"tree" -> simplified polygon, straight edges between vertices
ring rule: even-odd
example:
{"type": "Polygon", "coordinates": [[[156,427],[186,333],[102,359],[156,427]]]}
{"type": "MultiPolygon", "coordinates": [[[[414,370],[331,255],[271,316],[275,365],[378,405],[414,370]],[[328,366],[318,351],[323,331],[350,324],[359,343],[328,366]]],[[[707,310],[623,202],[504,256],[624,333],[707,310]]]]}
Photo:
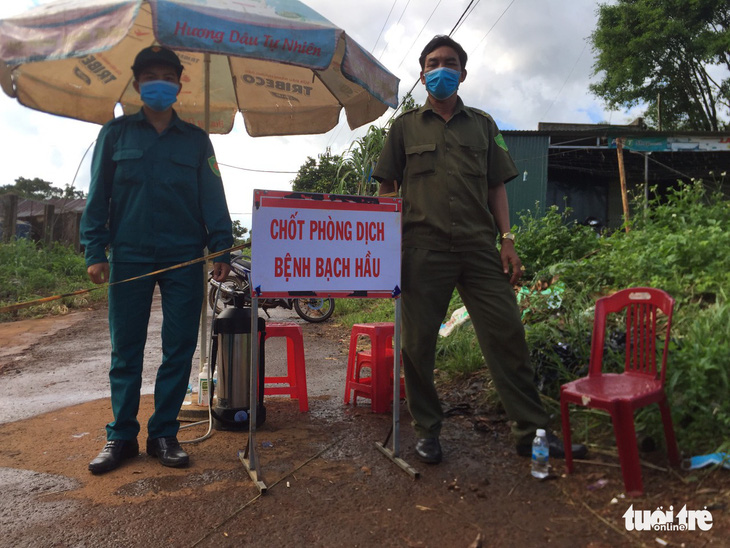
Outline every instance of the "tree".
{"type": "MultiPolygon", "coordinates": [[[[299,169],[296,177],[293,182],[293,190],[300,192],[329,193],[335,192],[338,185],[337,175],[339,166],[342,160],[341,155],[332,155],[329,148],[322,154],[320,154],[316,160],[309,156],[306,161],[299,169]]],[[[345,189],[342,193],[347,193],[350,189],[349,185],[345,185],[345,189]]]]}
{"type": "Polygon", "coordinates": [[[20,177],[15,180],[15,185],[5,185],[0,188],[3,194],[11,192],[19,195],[25,198],[39,200],[61,197],[63,190],[52,186],[52,183],[39,178],[29,179],[20,177]]]}
{"type": "Polygon", "coordinates": [[[250,238],[249,230],[248,228],[243,226],[240,220],[232,220],[232,233],[234,240],[234,245],[239,245],[247,242],[250,238]],[[246,237],[247,233],[249,236],[246,237]]]}
{"type": "Polygon", "coordinates": [[[63,196],[61,196],[65,199],[86,199],[86,193],[80,190],[76,190],[74,186],[67,184],[64,189],[63,196]]]}
{"type": "MultiPolygon", "coordinates": [[[[354,141],[344,155],[332,155],[329,148],[315,160],[311,157],[301,166],[293,183],[293,190],[301,192],[330,193],[354,195],[377,195],[378,186],[372,175],[374,169],[383,147],[394,114],[383,127],[372,125],[368,128],[366,135],[354,141]]],[[[418,107],[411,95],[407,93],[398,109],[403,111],[418,107]]]]}
{"type": "Polygon", "coordinates": [[[730,114],[730,5],[726,0],[619,0],[615,3],[599,5],[597,26],[591,37],[596,58],[593,70],[602,78],[589,89],[613,108],[647,105],[646,118],[655,125],[661,124],[661,129],[680,129],[716,131],[728,126],[730,114]]]}
{"type": "Polygon", "coordinates": [[[15,184],[11,185],[4,185],[0,187],[0,194],[13,193],[28,199],[37,200],[43,200],[55,198],[76,199],[82,199],[86,196],[84,192],[76,189],[71,185],[66,185],[64,189],[54,186],[49,182],[39,178],[29,179],[22,177],[15,179],[15,184]]]}
{"type": "MultiPolygon", "coordinates": [[[[378,190],[378,182],[371,177],[383,148],[391,123],[395,117],[395,113],[386,123],[384,128],[372,125],[368,129],[366,135],[353,142],[347,152],[338,169],[338,192],[345,192],[339,189],[346,188],[351,189],[349,193],[359,195],[376,195],[378,190]]],[[[410,93],[404,97],[399,109],[401,113],[418,107],[410,93]]]]}
{"type": "Polygon", "coordinates": [[[387,129],[371,125],[368,129],[366,135],[354,141],[348,150],[346,158],[342,161],[337,172],[338,184],[338,192],[344,192],[344,188],[354,182],[354,189],[349,193],[357,195],[373,195],[377,193],[377,184],[372,175],[386,139],[387,129]]]}

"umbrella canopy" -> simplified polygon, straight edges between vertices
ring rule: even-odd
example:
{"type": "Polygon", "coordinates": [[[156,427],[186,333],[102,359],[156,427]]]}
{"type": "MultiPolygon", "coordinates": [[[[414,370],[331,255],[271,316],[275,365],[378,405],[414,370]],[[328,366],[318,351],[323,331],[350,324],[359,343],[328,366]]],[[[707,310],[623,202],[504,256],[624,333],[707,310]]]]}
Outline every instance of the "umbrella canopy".
{"type": "Polygon", "coordinates": [[[131,66],[136,54],[143,48],[157,43],[176,51],[184,67],[181,92],[174,107],[181,118],[215,133],[230,133],[236,112],[241,111],[250,136],[309,134],[324,133],[336,125],[343,107],[351,129],[379,118],[389,107],[397,108],[398,79],[340,29],[297,0],[59,0],[38,7],[16,17],[0,20],[0,82],[5,93],[31,108],[71,118],[102,124],[113,118],[116,104],[121,103],[125,113],[136,112],[142,105],[139,95],[133,88],[131,66]]]}

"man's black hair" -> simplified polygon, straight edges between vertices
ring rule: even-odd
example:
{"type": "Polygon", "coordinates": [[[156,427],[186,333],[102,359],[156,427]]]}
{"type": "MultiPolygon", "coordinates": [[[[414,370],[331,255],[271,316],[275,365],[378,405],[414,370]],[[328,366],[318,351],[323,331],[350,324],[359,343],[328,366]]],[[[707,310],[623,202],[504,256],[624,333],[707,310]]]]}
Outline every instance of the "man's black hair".
{"type": "Polygon", "coordinates": [[[132,69],[135,80],[138,80],[141,72],[144,68],[153,65],[163,65],[170,66],[176,70],[178,78],[180,78],[184,67],[176,53],[169,49],[158,45],[154,45],[143,49],[136,55],[132,69]]]}
{"type": "Polygon", "coordinates": [[[425,67],[425,62],[426,58],[431,52],[440,47],[446,46],[455,50],[459,58],[462,70],[464,70],[467,62],[467,54],[461,45],[447,35],[437,35],[425,46],[419,58],[419,61],[422,71],[425,67]]]}

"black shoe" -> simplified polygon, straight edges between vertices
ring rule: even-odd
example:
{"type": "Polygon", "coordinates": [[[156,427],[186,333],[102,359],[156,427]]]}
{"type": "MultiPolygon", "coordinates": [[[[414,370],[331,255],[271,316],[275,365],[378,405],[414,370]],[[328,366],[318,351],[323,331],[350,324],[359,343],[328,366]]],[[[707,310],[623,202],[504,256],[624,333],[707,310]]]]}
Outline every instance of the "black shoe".
{"type": "Polygon", "coordinates": [[[151,438],[147,440],[147,451],[148,455],[158,458],[162,465],[172,467],[181,467],[187,465],[189,461],[189,457],[187,453],[183,451],[176,437],[169,437],[151,438]]]}
{"type": "Polygon", "coordinates": [[[90,462],[88,469],[94,474],[101,474],[110,471],[119,467],[123,460],[136,457],[139,453],[139,448],[137,440],[109,440],[97,457],[90,462]]]}
{"type": "MultiPolygon", "coordinates": [[[[547,435],[549,450],[549,456],[553,458],[564,459],[565,455],[563,440],[548,430],[547,435]]],[[[516,449],[519,456],[530,457],[532,454],[532,440],[528,440],[530,441],[518,443],[516,449]]],[[[580,444],[571,444],[573,458],[582,459],[587,455],[587,446],[580,444]]]]}
{"type": "Polygon", "coordinates": [[[417,456],[422,462],[430,464],[437,464],[441,462],[442,458],[442,450],[438,438],[422,438],[417,441],[415,451],[417,456]]]}

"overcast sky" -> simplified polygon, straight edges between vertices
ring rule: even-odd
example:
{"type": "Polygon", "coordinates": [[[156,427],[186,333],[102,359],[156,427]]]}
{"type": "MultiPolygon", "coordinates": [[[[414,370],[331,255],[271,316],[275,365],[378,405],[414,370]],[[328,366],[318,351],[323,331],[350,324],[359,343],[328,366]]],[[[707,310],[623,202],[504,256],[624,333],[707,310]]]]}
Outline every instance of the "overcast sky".
{"type": "MultiPolygon", "coordinates": [[[[609,111],[588,91],[594,60],[589,38],[596,24],[597,0],[483,0],[474,2],[471,11],[453,36],[468,52],[467,76],[459,91],[466,104],[483,109],[493,115],[502,129],[536,130],[540,121],[582,123],[609,122],[618,124],[630,122],[638,113],[609,111]]],[[[308,0],[304,2],[344,30],[400,78],[399,98],[413,86],[419,75],[418,55],[425,44],[436,34],[448,34],[471,0],[308,0]]],[[[45,179],[62,188],[71,183],[78,189],[88,190],[90,153],[81,161],[101,126],[32,111],[0,92],[0,127],[2,131],[2,156],[0,185],[11,184],[18,177],[45,179]]],[[[312,136],[250,138],[239,115],[231,135],[212,136],[232,216],[250,227],[252,189],[290,189],[294,174],[265,174],[233,168],[296,172],[308,156],[315,157],[330,146],[333,153],[342,153],[366,128],[351,132],[345,120],[327,134],[312,136]]],[[[0,18],[11,16],[49,0],[16,0],[0,4],[0,18]]],[[[418,104],[424,102],[426,94],[420,82],[413,93],[418,104]]],[[[388,120],[391,110],[377,124],[388,120]]]]}

